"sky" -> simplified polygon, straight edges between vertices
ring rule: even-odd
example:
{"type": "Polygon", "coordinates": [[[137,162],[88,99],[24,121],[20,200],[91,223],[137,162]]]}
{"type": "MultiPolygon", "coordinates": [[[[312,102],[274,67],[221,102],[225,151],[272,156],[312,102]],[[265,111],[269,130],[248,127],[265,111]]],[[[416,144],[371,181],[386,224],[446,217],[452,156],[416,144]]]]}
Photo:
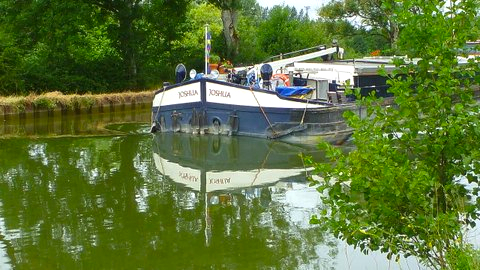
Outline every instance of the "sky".
{"type": "Polygon", "coordinates": [[[298,11],[302,9],[306,10],[306,7],[310,7],[308,11],[310,18],[316,18],[316,10],[322,6],[330,1],[331,0],[257,0],[258,4],[263,7],[268,7],[270,8],[276,5],[282,5],[282,4],[290,6],[294,6],[297,10],[298,11]]]}

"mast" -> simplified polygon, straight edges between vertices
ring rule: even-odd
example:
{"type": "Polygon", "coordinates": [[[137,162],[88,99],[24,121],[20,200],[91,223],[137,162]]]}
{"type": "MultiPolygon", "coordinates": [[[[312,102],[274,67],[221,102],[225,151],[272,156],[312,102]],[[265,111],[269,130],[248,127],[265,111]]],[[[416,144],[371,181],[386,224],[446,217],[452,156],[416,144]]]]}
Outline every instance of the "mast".
{"type": "Polygon", "coordinates": [[[208,24],[206,24],[205,27],[205,75],[208,75],[209,73],[209,62],[211,46],[211,36],[208,29],[208,24]]]}

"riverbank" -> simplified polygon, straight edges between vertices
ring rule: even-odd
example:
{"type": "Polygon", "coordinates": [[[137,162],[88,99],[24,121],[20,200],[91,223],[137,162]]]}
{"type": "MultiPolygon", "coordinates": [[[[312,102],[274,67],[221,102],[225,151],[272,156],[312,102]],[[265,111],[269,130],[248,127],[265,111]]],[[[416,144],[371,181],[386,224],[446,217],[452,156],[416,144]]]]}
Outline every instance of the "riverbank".
{"type": "Polygon", "coordinates": [[[110,134],[118,132],[108,127],[113,124],[130,123],[150,123],[151,105],[153,99],[154,91],[145,91],[141,92],[131,92],[91,95],[93,94],[79,95],[64,95],[58,91],[39,95],[0,97],[0,137],[33,136],[59,136],[105,134],[110,134]]]}
{"type": "Polygon", "coordinates": [[[32,114],[39,112],[53,112],[57,111],[78,113],[85,112],[91,113],[95,111],[102,112],[115,110],[117,107],[121,110],[127,108],[134,109],[139,106],[143,108],[150,105],[153,99],[154,91],[150,90],[151,91],[96,94],[87,94],[81,95],[75,94],[69,95],[65,95],[60,92],[51,92],[39,95],[33,94],[26,96],[14,96],[0,97],[0,120],[11,115],[32,114]]]}

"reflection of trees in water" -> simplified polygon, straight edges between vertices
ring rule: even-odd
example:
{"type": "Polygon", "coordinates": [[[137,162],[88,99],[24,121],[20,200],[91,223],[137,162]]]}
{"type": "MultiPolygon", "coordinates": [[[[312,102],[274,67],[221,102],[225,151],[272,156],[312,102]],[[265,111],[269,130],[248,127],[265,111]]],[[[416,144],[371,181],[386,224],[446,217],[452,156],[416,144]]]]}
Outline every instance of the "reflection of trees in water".
{"type": "MultiPolygon", "coordinates": [[[[116,268],[121,269],[142,268],[187,269],[208,267],[237,269],[260,268],[295,269],[300,265],[318,261],[315,249],[320,242],[330,244],[316,228],[299,226],[288,220],[288,210],[282,204],[272,201],[271,189],[263,188],[260,196],[248,199],[245,194],[233,193],[206,208],[209,198],[203,193],[181,189],[158,175],[152,160],[152,143],[149,136],[43,139],[39,140],[13,139],[3,141],[0,156],[0,213],[4,220],[6,231],[0,231],[8,248],[7,252],[14,267],[21,269],[38,268],[46,269],[67,268],[103,269],[116,268]],[[209,246],[206,242],[205,226],[210,227],[209,246]]],[[[331,267],[331,262],[325,262],[320,268],[331,267]]]]}

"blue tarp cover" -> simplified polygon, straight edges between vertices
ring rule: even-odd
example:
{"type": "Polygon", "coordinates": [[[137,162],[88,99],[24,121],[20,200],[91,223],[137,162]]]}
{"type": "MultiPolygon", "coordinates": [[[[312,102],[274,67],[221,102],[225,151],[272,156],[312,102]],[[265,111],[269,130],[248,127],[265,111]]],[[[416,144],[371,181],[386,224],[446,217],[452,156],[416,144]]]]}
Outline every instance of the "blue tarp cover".
{"type": "Polygon", "coordinates": [[[288,96],[303,95],[309,93],[312,89],[312,88],[301,86],[278,86],[277,88],[276,86],[276,90],[280,95],[284,96],[288,96]]]}

